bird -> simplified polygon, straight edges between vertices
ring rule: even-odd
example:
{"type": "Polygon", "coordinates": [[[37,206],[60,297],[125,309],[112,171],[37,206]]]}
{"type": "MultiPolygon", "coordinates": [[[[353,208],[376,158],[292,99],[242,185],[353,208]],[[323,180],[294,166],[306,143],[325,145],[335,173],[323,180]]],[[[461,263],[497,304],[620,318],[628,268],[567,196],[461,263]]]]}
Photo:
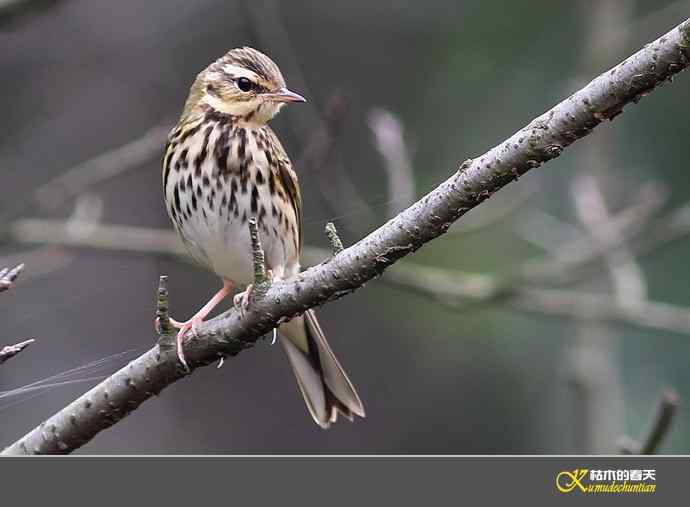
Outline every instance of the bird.
{"type": "MultiPolygon", "coordinates": [[[[279,67],[265,54],[249,46],[230,50],[198,74],[192,85],[179,120],[169,133],[163,159],[162,179],[165,205],[173,225],[191,257],[199,264],[219,276],[224,284],[199,311],[186,321],[170,320],[178,331],[176,341],[178,360],[189,371],[184,352],[184,342],[215,307],[237,288],[247,287],[234,297],[234,304],[245,310],[251,302],[253,271],[252,246],[248,223],[253,218],[256,222],[269,276],[276,281],[292,277],[300,271],[300,255],[302,248],[302,198],[297,174],[279,139],[268,123],[287,103],[307,102],[304,97],[288,89],[279,67]]],[[[279,325],[280,342],[286,353],[311,416],[320,427],[328,428],[341,414],[350,420],[365,413],[360,397],[327,342],[314,310],[310,310],[279,325]]]]}

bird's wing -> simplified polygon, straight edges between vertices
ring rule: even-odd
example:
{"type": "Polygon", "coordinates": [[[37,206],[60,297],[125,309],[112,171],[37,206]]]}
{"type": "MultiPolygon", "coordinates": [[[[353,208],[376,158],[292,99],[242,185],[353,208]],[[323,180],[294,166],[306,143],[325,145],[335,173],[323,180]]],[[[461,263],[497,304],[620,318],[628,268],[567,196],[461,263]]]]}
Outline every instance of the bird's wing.
{"type": "Polygon", "coordinates": [[[291,162],[278,138],[270,128],[267,128],[269,145],[272,151],[271,155],[275,163],[271,169],[275,173],[286,192],[288,198],[294,209],[297,220],[298,242],[300,252],[302,247],[302,219],[301,215],[302,205],[302,201],[297,174],[294,170],[291,162]]]}

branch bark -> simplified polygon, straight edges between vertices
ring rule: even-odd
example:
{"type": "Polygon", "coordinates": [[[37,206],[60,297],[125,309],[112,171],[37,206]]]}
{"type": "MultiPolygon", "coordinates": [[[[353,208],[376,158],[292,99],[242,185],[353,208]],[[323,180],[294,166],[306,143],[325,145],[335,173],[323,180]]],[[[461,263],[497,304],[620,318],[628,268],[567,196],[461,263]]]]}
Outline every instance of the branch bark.
{"type": "MultiPolygon", "coordinates": [[[[251,346],[279,323],[310,308],[345,296],[378,276],[389,266],[445,232],[453,222],[519,176],[560,155],[564,148],[588,134],[603,120],[616,118],[626,104],[637,101],[690,64],[690,19],[686,21],[593,81],[478,158],[465,161],[451,177],[420,200],[351,247],[288,280],[274,282],[261,300],[257,301],[243,316],[233,309],[201,326],[197,337],[186,343],[185,353],[191,368],[208,364],[224,356],[234,355],[251,346]]],[[[163,338],[159,344],[89,391],[3,451],[7,454],[68,453],[86,443],[100,431],[112,425],[167,386],[185,375],[175,356],[174,342],[163,338]]]]}

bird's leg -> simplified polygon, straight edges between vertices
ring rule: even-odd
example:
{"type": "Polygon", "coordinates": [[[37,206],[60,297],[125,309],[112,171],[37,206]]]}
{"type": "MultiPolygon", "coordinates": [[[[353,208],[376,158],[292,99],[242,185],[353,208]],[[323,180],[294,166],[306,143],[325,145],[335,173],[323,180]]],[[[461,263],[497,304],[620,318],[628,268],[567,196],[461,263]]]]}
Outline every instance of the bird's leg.
{"type": "Polygon", "coordinates": [[[170,319],[171,324],[179,330],[176,339],[177,352],[178,358],[186,370],[189,371],[189,368],[185,359],[183,348],[184,339],[190,330],[196,337],[198,325],[202,323],[207,316],[223,299],[229,295],[232,289],[232,284],[229,280],[224,280],[223,287],[196,313],[188,321],[181,322],[170,319]]]}
{"type": "MultiPolygon", "coordinates": [[[[233,301],[234,305],[240,312],[243,316],[249,306],[251,302],[251,298],[252,292],[254,287],[253,284],[249,284],[244,291],[239,293],[235,295],[233,301]]],[[[266,271],[266,278],[271,282],[273,278],[273,274],[272,270],[268,269],[266,271]]]]}

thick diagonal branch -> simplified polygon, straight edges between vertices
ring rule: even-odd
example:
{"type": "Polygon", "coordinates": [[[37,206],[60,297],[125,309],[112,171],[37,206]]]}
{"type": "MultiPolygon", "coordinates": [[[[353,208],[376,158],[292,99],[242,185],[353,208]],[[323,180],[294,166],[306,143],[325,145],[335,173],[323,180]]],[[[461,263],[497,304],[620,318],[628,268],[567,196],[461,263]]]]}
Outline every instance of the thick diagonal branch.
{"type": "MultiPolygon", "coordinates": [[[[465,161],[451,177],[416,203],[358,242],[324,263],[315,266],[286,281],[275,281],[261,300],[256,302],[244,315],[232,310],[201,326],[198,335],[186,344],[185,353],[190,366],[195,367],[211,363],[219,357],[233,355],[250,346],[261,336],[270,331],[280,322],[313,307],[346,295],[378,276],[389,266],[445,232],[458,218],[521,175],[560,155],[564,148],[588,134],[602,121],[616,117],[627,103],[635,102],[686,67],[690,61],[690,20],[685,22],[612,69],[606,72],[498,145],[476,159],[465,161]]],[[[7,448],[4,454],[45,453],[67,453],[77,448],[136,408],[141,403],[185,375],[173,358],[154,347],[7,448]]]]}

